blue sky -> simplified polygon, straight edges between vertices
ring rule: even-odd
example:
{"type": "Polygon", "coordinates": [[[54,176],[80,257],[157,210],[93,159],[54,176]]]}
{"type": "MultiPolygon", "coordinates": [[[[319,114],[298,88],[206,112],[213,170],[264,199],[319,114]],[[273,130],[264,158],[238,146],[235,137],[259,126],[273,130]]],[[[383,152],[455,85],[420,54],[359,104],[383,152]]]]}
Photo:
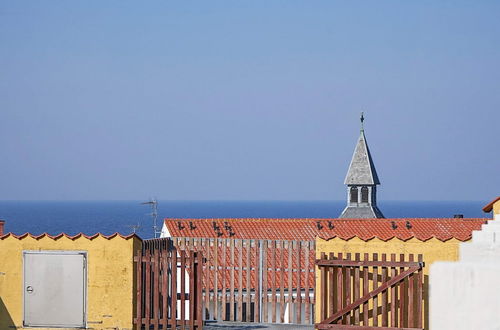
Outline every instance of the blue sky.
{"type": "Polygon", "coordinates": [[[499,195],[500,87],[500,2],[492,1],[198,1],[0,1],[0,199],[143,199],[153,195],[160,199],[314,200],[345,199],[344,179],[359,132],[359,112],[365,111],[366,135],[381,182],[379,200],[489,200],[499,195]]]}

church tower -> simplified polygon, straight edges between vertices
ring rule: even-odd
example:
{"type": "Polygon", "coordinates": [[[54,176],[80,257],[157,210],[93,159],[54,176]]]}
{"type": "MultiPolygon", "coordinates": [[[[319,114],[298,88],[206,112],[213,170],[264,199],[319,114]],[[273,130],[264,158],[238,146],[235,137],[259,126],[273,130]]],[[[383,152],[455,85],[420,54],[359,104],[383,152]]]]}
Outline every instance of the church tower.
{"type": "Polygon", "coordinates": [[[340,216],[340,218],[384,218],[383,214],[378,208],[376,204],[376,186],[380,184],[376,170],[372,160],[371,155],[366,140],[363,127],[364,117],[362,112],[360,119],[361,125],[360,135],[344,182],[347,186],[347,197],[348,195],[347,205],[340,216]]]}

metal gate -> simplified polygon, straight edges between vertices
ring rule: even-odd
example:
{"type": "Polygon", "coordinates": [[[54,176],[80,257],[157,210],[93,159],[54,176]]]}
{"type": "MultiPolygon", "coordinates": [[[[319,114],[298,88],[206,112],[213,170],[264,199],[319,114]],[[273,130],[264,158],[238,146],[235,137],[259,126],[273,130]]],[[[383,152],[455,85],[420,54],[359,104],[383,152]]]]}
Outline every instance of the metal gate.
{"type": "Polygon", "coordinates": [[[137,276],[136,316],[134,322],[137,330],[177,328],[201,329],[203,327],[201,293],[201,278],[203,263],[202,253],[191,250],[177,250],[168,238],[144,240],[142,250],[137,251],[134,261],[136,266],[137,276]]]}
{"type": "Polygon", "coordinates": [[[389,261],[386,254],[373,253],[372,258],[366,253],[361,260],[361,255],[357,252],[352,260],[350,252],[344,255],[339,252],[336,256],[333,252],[328,256],[322,253],[321,258],[316,260],[316,264],[319,268],[321,281],[321,286],[319,296],[320,304],[321,322],[316,324],[316,329],[423,329],[423,257],[419,254],[415,262],[415,256],[410,254],[405,262],[405,255],[401,254],[397,262],[395,254],[391,254],[389,261]]]}
{"type": "Polygon", "coordinates": [[[86,324],[86,252],[68,251],[23,251],[24,269],[24,326],[35,327],[49,327],[84,328],[86,324]]]}

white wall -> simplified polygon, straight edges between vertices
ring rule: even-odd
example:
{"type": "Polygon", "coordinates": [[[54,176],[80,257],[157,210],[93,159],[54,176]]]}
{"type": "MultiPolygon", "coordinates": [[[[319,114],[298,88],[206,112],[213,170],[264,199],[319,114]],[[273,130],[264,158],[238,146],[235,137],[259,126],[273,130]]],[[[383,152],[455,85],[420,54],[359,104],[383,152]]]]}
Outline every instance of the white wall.
{"type": "Polygon", "coordinates": [[[469,330],[473,329],[482,330],[500,330],[500,221],[492,220],[479,231],[473,232],[472,242],[462,243],[460,247],[460,262],[435,262],[430,269],[430,330],[469,330]]]}

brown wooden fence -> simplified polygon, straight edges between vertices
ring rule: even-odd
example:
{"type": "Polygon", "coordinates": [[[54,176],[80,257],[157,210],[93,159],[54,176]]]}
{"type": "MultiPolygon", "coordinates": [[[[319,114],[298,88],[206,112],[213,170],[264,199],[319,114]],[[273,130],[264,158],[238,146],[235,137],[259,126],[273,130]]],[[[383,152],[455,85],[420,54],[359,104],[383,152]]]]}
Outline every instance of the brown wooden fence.
{"type": "Polygon", "coordinates": [[[201,277],[203,266],[203,260],[201,252],[187,249],[177,250],[170,239],[155,239],[143,241],[143,249],[138,251],[134,258],[137,274],[136,316],[134,320],[137,329],[165,329],[170,328],[175,329],[179,326],[182,330],[187,326],[191,329],[197,328],[201,329],[203,325],[202,317],[201,290],[201,277]]]}
{"type": "Polygon", "coordinates": [[[176,247],[180,250],[193,249],[203,252],[206,262],[203,266],[202,292],[203,300],[204,320],[276,323],[299,323],[312,324],[314,319],[314,305],[315,301],[314,292],[315,285],[314,262],[315,245],[314,241],[249,240],[234,239],[172,238],[176,247]]]}
{"type": "Polygon", "coordinates": [[[348,253],[344,255],[331,253],[327,256],[323,253],[320,259],[316,260],[320,272],[321,286],[318,298],[320,304],[321,322],[315,325],[319,329],[423,329],[423,269],[424,265],[422,255],[415,256],[410,254],[405,261],[405,255],[401,254],[398,261],[395,254],[391,254],[390,258],[385,254],[364,254],[362,258],[359,253],[352,255],[348,253]]]}

